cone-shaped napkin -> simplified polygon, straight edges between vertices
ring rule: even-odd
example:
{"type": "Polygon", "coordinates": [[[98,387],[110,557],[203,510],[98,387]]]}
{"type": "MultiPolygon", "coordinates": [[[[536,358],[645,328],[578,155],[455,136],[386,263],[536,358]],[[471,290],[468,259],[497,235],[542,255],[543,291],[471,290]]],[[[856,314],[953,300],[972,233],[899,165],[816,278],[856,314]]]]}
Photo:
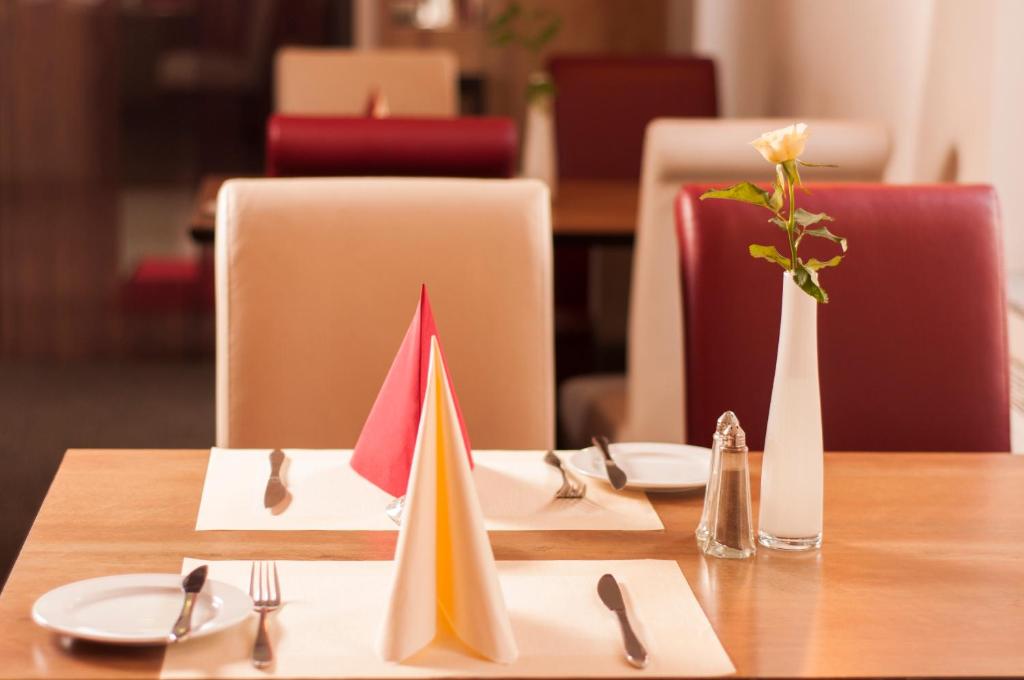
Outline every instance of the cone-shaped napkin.
{"type": "MultiPolygon", "coordinates": [[[[421,289],[418,307],[357,441],[351,460],[351,465],[355,471],[385,491],[396,497],[405,495],[425,398],[432,337],[439,337],[425,284],[421,289]]],[[[469,441],[457,400],[452,393],[452,400],[469,462],[472,467],[469,441]]],[[[446,383],[451,381],[445,367],[446,383]]]]}
{"type": "Polygon", "coordinates": [[[426,399],[422,411],[396,555],[396,570],[379,645],[380,656],[389,661],[403,661],[431,643],[443,627],[448,629],[470,649],[491,660],[509,664],[518,654],[472,476],[449,381],[445,378],[444,365],[437,339],[432,337],[426,399]]]}

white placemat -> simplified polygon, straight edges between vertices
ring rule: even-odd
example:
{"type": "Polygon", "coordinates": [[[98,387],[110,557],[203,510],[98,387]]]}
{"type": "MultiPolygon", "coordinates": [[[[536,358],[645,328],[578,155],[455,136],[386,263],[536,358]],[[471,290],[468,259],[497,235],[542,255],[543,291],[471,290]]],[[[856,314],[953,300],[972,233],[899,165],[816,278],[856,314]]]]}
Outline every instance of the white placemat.
{"type": "MultiPolygon", "coordinates": [[[[269,450],[211,449],[195,530],[397,530],[397,526],[383,512],[391,497],[354,472],[349,464],[352,450],[284,450],[287,458],[282,471],[292,499],[281,512],[274,514],[263,507],[263,495],[270,468],[269,450]]],[[[557,500],[552,497],[560,485],[559,471],[543,462],[543,451],[473,451],[475,466],[473,473],[488,530],[661,530],[664,526],[645,494],[637,491],[615,492],[601,480],[586,480],[588,490],[584,500],[557,500]]]]}
{"type": "MultiPolygon", "coordinates": [[[[506,599],[519,652],[518,660],[505,666],[465,653],[457,640],[439,640],[403,664],[383,663],[374,651],[393,568],[393,562],[278,562],[284,606],[270,617],[270,634],[276,657],[275,666],[260,672],[249,663],[257,617],[232,630],[168,647],[161,673],[162,678],[221,677],[338,677],[369,678],[438,677],[514,677],[715,676],[733,673],[735,669],[674,560],[630,560],[626,561],[498,561],[501,586],[506,599]],[[596,583],[603,573],[613,573],[627,592],[629,612],[639,636],[649,652],[649,666],[637,671],[623,659],[620,631],[614,614],[605,608],[596,594],[596,583]]],[[[209,577],[247,589],[250,562],[210,562],[209,577]]],[[[183,574],[202,562],[189,558],[183,563],[183,574]]]]}

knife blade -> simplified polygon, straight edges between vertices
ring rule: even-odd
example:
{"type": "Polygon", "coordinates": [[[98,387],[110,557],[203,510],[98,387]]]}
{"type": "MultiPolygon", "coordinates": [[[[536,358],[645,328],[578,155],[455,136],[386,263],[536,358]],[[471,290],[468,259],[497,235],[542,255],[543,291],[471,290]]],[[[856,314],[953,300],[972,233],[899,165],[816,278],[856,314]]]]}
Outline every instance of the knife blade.
{"type": "Polygon", "coordinates": [[[276,449],[271,452],[270,457],[271,471],[265,488],[264,503],[265,508],[272,508],[284,500],[287,495],[287,489],[280,477],[280,473],[281,467],[285,459],[285,455],[280,449],[276,449]]]}
{"type": "Polygon", "coordinates": [[[619,467],[611,456],[609,445],[607,438],[602,435],[597,437],[592,437],[592,443],[602,452],[604,459],[607,476],[612,487],[616,490],[622,490],[627,485],[627,477],[623,470],[619,467]]]}
{"type": "Polygon", "coordinates": [[[600,598],[605,605],[617,615],[622,635],[626,660],[637,669],[646,667],[648,660],[647,651],[634,632],[627,615],[621,590],[615,578],[610,574],[604,574],[599,580],[597,591],[600,598]]]}
{"type": "Polygon", "coordinates": [[[171,642],[179,641],[191,632],[191,620],[196,598],[201,591],[206,581],[208,569],[207,565],[201,565],[188,574],[182,582],[182,589],[184,593],[183,605],[179,616],[173,627],[169,637],[171,642]]]}

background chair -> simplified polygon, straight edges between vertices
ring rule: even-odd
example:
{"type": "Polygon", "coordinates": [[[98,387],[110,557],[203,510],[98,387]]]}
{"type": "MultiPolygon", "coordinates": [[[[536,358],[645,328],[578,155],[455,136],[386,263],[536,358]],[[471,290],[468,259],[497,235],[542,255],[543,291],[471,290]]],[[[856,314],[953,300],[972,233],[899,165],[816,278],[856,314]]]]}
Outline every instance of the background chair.
{"type": "Polygon", "coordinates": [[[640,176],[644,130],[651,120],[661,117],[717,117],[717,107],[714,62],[709,59],[691,57],[579,56],[553,56],[548,65],[556,87],[555,108],[559,177],[598,179],[632,179],[640,176]]]}
{"type": "Polygon", "coordinates": [[[232,447],[353,447],[415,309],[421,283],[427,284],[453,380],[474,447],[546,449],[554,444],[553,350],[550,207],[546,186],[531,180],[380,179],[319,179],[230,180],[219,192],[216,247],[217,325],[217,444],[232,447]]]}
{"type": "MultiPolygon", "coordinates": [[[[683,396],[683,331],[679,276],[678,245],[673,204],[680,187],[687,182],[729,182],[770,177],[772,169],[748,143],[763,132],[792,124],[792,119],[657,119],[647,127],[644,149],[644,165],[630,289],[626,375],[584,376],[565,383],[561,395],[564,431],[580,442],[595,432],[614,437],[639,441],[684,442],[683,396]]],[[[807,159],[839,164],[839,168],[804,170],[806,178],[827,178],[840,181],[881,179],[890,157],[889,133],[880,125],[862,121],[808,120],[812,133],[807,159]]]]}
{"type": "Polygon", "coordinates": [[[516,173],[518,145],[515,123],[510,118],[393,118],[303,117],[276,115],[268,120],[266,170],[267,176],[368,175],[475,177],[511,177],[516,173]]]}
{"type": "Polygon", "coordinates": [[[290,47],[279,49],[275,59],[275,111],[282,114],[355,116],[363,114],[370,94],[378,90],[387,101],[390,114],[396,116],[458,116],[458,67],[455,55],[445,50],[358,50],[290,47]]]}
{"type": "MultiPolygon", "coordinates": [[[[1009,394],[1005,296],[998,211],[994,192],[990,187],[949,185],[905,186],[871,184],[811,185],[812,194],[801,197],[801,206],[813,212],[826,211],[836,219],[833,231],[848,238],[851,247],[841,266],[821,274],[831,302],[819,308],[819,361],[826,450],[910,451],[1009,451],[1009,394]]],[[[697,198],[708,186],[687,186],[679,195],[678,211],[685,326],[687,440],[707,446],[717,417],[728,408],[741,417],[751,449],[763,447],[778,336],[782,269],[751,260],[746,250],[750,242],[771,242],[779,236],[757,208],[697,198]]],[[[832,253],[831,243],[804,243],[804,258],[832,253]]]]}
{"type": "MultiPolygon", "coordinates": [[[[640,175],[644,130],[650,121],[660,117],[717,116],[714,62],[709,59],[681,56],[561,55],[550,58],[548,66],[555,84],[554,115],[559,177],[563,179],[635,181],[640,175]]],[[[593,365],[583,370],[620,368],[626,339],[627,298],[631,258],[629,245],[595,247],[560,248],[556,255],[556,299],[565,330],[583,326],[587,348],[595,353],[593,365]]]]}

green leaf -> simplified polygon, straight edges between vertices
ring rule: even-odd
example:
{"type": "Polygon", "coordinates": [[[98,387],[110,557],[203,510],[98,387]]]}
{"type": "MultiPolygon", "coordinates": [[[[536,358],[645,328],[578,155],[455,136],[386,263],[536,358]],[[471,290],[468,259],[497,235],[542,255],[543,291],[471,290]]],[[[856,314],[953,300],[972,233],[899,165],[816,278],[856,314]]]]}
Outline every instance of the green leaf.
{"type": "Polygon", "coordinates": [[[538,52],[548,43],[552,40],[560,33],[562,25],[562,20],[560,16],[550,14],[545,15],[539,15],[543,18],[548,19],[548,23],[541,28],[533,37],[529,38],[525,41],[525,45],[534,52],[538,52]]]}
{"type": "Polygon", "coordinates": [[[847,251],[847,240],[830,232],[826,225],[815,229],[806,229],[801,236],[808,235],[826,239],[838,244],[844,253],[847,251]]]}
{"type": "Polygon", "coordinates": [[[769,219],[769,222],[773,223],[777,226],[784,231],[787,231],[787,226],[785,221],[777,217],[773,217],[769,219]]]}
{"type": "Polygon", "coordinates": [[[806,267],[814,271],[818,271],[824,268],[835,267],[839,265],[843,258],[843,255],[837,255],[825,261],[821,261],[811,257],[805,264],[806,267]]]}
{"type": "Polygon", "coordinates": [[[801,208],[797,208],[794,214],[795,221],[801,226],[806,227],[816,224],[822,221],[835,221],[832,217],[823,212],[821,213],[811,213],[801,208]]]}
{"type": "Polygon", "coordinates": [[[797,268],[793,273],[794,282],[805,292],[820,303],[827,303],[829,299],[827,293],[819,286],[817,273],[800,262],[797,268]]]}
{"type": "Polygon", "coordinates": [[[535,81],[528,82],[526,89],[526,98],[528,103],[532,103],[537,100],[552,99],[556,96],[556,88],[553,82],[549,80],[535,81]]]}
{"type": "Polygon", "coordinates": [[[768,245],[751,244],[748,249],[751,256],[755,258],[762,259],[779,264],[784,269],[789,270],[791,265],[791,261],[778,252],[774,246],[768,245]]]}
{"type": "Polygon", "coordinates": [[[815,163],[803,161],[804,160],[797,159],[797,162],[801,165],[808,167],[836,168],[841,167],[835,164],[815,163]]]}
{"type": "Polygon", "coordinates": [[[701,201],[707,198],[718,199],[732,200],[759,206],[771,209],[769,193],[750,182],[743,182],[724,189],[714,189],[706,191],[700,196],[701,201]]]}

